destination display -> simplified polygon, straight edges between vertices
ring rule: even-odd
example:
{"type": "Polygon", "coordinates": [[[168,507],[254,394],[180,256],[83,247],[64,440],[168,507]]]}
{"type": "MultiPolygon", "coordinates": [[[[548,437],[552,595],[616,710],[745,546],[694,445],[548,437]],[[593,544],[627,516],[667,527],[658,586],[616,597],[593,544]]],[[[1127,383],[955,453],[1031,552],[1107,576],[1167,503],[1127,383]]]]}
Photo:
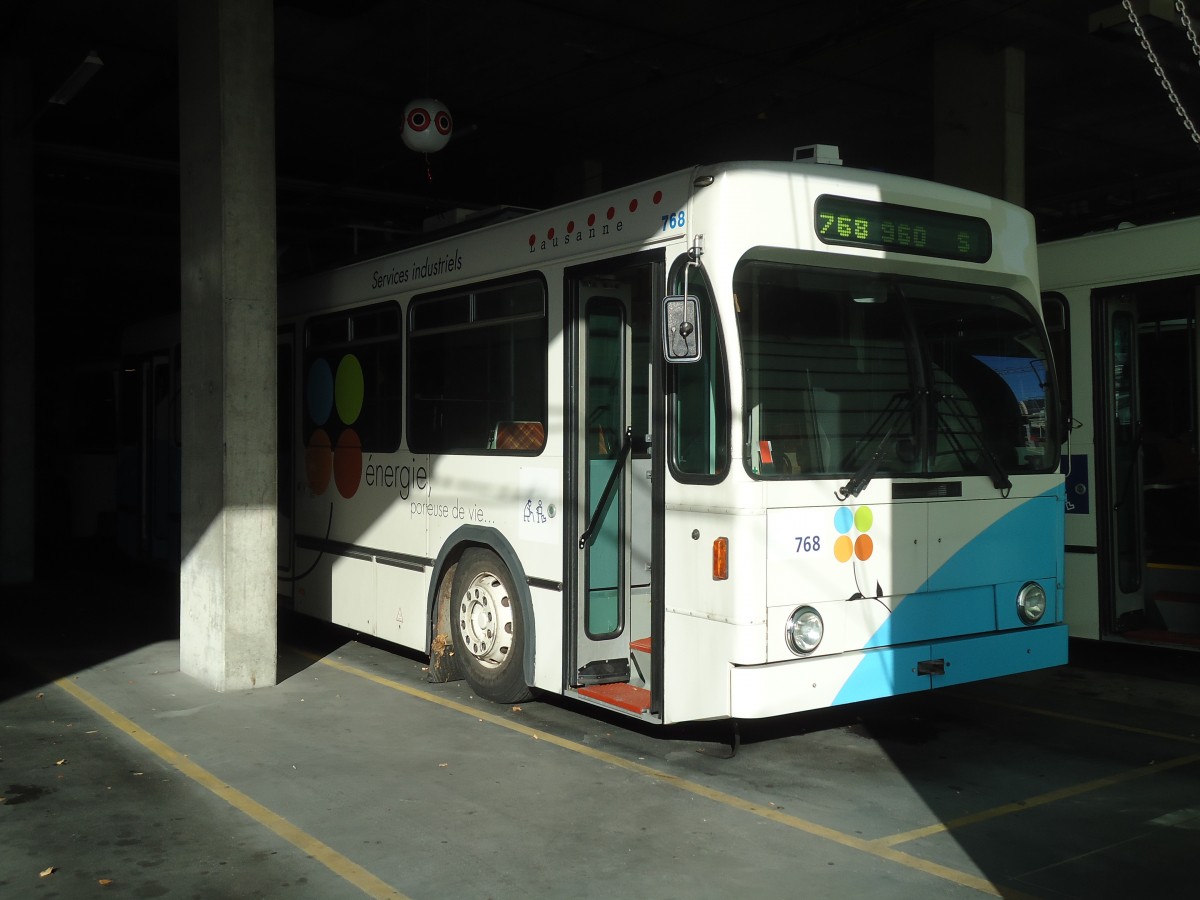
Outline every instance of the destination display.
{"type": "Polygon", "coordinates": [[[887,203],[848,198],[832,195],[822,195],[816,200],[814,226],[820,241],[830,244],[869,247],[877,249],[974,262],[985,262],[991,257],[991,232],[988,223],[980,218],[887,203]]]}

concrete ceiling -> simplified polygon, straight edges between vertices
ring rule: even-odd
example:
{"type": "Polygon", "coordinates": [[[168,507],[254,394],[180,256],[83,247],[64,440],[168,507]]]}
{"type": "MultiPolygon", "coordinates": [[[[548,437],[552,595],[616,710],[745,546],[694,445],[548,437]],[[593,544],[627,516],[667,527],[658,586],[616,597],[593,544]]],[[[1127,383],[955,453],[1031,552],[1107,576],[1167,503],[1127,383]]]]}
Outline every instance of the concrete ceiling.
{"type": "MultiPolygon", "coordinates": [[[[1200,146],[1192,141],[1118,3],[1113,0],[843,0],[839,2],[523,2],[420,4],[398,0],[278,0],[275,15],[279,266],[285,276],[383,251],[420,233],[424,221],[452,209],[483,211],[544,207],[582,194],[589,183],[606,188],[697,163],[739,158],[789,159],[794,145],[836,142],[847,164],[933,178],[935,46],[950,39],[978,47],[981,54],[1016,46],[1026,58],[1026,202],[1045,239],[1130,222],[1200,213],[1200,146]],[[450,145],[427,159],[402,145],[399,128],[407,101],[428,94],[444,101],[455,118],[450,145]]],[[[178,301],[178,66],[175,4],[156,0],[16,0],[0,8],[0,46],[7,57],[26,55],[33,62],[36,230],[39,293],[73,300],[103,296],[110,315],[128,320],[178,301]],[[90,51],[104,60],[102,68],[66,106],[44,102],[90,51]]],[[[1147,34],[1186,111],[1200,123],[1200,62],[1170,0],[1138,0],[1147,34]]]]}

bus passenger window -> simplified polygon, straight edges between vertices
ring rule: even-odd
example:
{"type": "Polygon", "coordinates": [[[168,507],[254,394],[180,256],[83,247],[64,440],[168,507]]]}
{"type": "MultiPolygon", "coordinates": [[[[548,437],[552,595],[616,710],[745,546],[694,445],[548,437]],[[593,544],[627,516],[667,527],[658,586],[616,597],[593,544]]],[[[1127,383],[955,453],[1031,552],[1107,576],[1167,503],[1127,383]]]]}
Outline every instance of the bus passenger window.
{"type": "Polygon", "coordinates": [[[394,452],[400,445],[401,340],[399,306],[390,302],[351,311],[313,318],[306,323],[303,390],[305,399],[303,427],[305,446],[312,446],[314,440],[325,446],[337,446],[340,440],[359,446],[363,452],[394,452]]]}
{"type": "Polygon", "coordinates": [[[1062,407],[1061,414],[1064,420],[1069,423],[1073,416],[1072,399],[1069,311],[1065,297],[1058,293],[1047,293],[1042,296],[1043,313],[1048,334],[1049,343],[1058,380],[1060,402],[1062,407]]]}
{"type": "MultiPolygon", "coordinates": [[[[729,402],[723,349],[717,325],[717,315],[712,306],[702,270],[694,269],[689,274],[688,292],[698,297],[704,308],[702,318],[704,354],[700,361],[669,367],[673,387],[671,403],[671,464],[680,476],[694,476],[708,479],[723,476],[729,464],[729,402]]],[[[682,266],[675,272],[674,289],[682,291],[682,266]]]]}
{"type": "Polygon", "coordinates": [[[544,449],[547,414],[547,332],[545,290],[541,281],[522,279],[415,299],[409,311],[409,363],[407,389],[408,445],[413,452],[536,453],[544,449]]]}

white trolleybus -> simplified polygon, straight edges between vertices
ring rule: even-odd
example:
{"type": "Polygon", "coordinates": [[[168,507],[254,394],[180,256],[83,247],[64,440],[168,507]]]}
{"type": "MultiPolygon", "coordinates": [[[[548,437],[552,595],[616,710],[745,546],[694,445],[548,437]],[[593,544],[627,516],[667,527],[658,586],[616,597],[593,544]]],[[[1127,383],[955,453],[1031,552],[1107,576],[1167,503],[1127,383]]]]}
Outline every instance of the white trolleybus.
{"type": "Polygon", "coordinates": [[[1067,472],[1066,541],[1066,615],[1072,636],[1200,649],[1200,465],[1196,449],[1200,410],[1197,321],[1200,304],[1200,217],[1103,232],[1042,245],[1039,251],[1045,307],[1072,426],[1064,468],[1067,472]]]}
{"type": "Polygon", "coordinates": [[[296,610],[429,654],[432,678],[465,677],[478,695],[505,703],[527,698],[534,689],[573,697],[655,722],[764,717],[917,691],[1065,663],[1068,637],[1062,622],[1063,491],[1054,377],[1041,315],[1032,219],[1018,207],[963,190],[831,164],[795,161],[703,166],[314,277],[281,289],[281,383],[294,399],[280,415],[295,452],[281,455],[294,496],[281,499],[281,594],[296,610]]]}

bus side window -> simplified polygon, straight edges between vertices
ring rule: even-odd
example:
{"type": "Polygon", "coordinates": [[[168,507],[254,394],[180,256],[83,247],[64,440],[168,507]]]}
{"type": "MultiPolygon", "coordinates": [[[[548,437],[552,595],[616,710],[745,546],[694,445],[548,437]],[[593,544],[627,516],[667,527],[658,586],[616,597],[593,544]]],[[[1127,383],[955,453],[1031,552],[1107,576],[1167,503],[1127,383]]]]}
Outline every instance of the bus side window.
{"type": "MultiPolygon", "coordinates": [[[[680,476],[709,480],[723,476],[728,469],[730,428],[728,389],[723,348],[707,285],[701,269],[693,269],[689,274],[688,292],[697,296],[703,306],[701,318],[703,355],[699,362],[667,367],[672,389],[670,401],[671,421],[671,465],[680,476]]],[[[682,268],[677,268],[674,279],[682,289],[682,268]]]]}
{"type": "Polygon", "coordinates": [[[537,453],[545,449],[547,412],[547,308],[544,284],[538,279],[523,278],[490,283],[414,299],[409,311],[407,405],[407,430],[409,450],[422,453],[537,453]]]}
{"type": "Polygon", "coordinates": [[[1065,299],[1061,294],[1049,292],[1042,295],[1043,313],[1048,334],[1049,343],[1057,375],[1062,417],[1065,422],[1070,423],[1073,418],[1070,347],[1069,309],[1065,299]]]}
{"type": "Polygon", "coordinates": [[[305,446],[336,447],[341,439],[359,447],[363,453],[396,451],[401,441],[400,403],[402,350],[400,308],[390,301],[358,309],[315,317],[306,322],[303,367],[303,431],[305,446]]]}

